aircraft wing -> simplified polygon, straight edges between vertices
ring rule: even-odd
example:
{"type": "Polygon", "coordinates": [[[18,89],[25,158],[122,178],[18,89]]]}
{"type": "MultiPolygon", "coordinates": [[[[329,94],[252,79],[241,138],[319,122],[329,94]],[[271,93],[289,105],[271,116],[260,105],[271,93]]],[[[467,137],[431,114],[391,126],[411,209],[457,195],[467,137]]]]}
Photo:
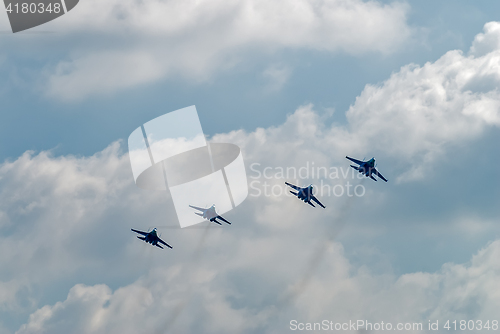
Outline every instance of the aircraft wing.
{"type": "Polygon", "coordinates": [[[197,207],[195,206],[189,205],[189,207],[193,208],[200,211],[204,211],[207,209],[197,207]]]}
{"type": "Polygon", "coordinates": [[[311,199],[323,208],[325,208],[325,206],[321,203],[320,202],[315,196],[311,196],[311,199]]]}
{"type": "Polygon", "coordinates": [[[220,219],[228,224],[232,224],[231,223],[219,215],[220,216],[215,217],[219,219],[220,219]]]}
{"type": "Polygon", "coordinates": [[[137,230],[131,229],[131,231],[138,233],[144,236],[148,235],[148,232],[139,231],[137,230]]]}
{"type": "MultiPolygon", "coordinates": [[[[159,242],[163,244],[171,249],[173,248],[173,247],[169,245],[159,238],[158,237],[158,242],[159,242]]],[[[162,248],[161,246],[160,248],[162,248]]]]}
{"type": "Polygon", "coordinates": [[[364,162],[362,161],[348,157],[347,155],[346,158],[359,165],[360,165],[364,162]]]}
{"type": "Polygon", "coordinates": [[[382,174],[378,172],[378,170],[374,168],[372,172],[380,178],[386,182],[387,182],[387,180],[382,174]]]}
{"type": "Polygon", "coordinates": [[[285,184],[291,187],[296,190],[300,190],[303,189],[299,187],[294,185],[287,182],[285,182],[285,184]]]}

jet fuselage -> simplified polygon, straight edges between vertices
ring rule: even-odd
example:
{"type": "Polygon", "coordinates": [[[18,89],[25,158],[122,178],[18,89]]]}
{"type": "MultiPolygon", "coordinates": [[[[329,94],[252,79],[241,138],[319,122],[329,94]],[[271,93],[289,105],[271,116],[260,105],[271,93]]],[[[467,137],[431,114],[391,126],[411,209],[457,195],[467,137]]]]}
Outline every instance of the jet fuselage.
{"type": "Polygon", "coordinates": [[[373,158],[359,165],[358,170],[366,176],[370,176],[371,174],[372,169],[375,168],[375,159],[373,158]]]}
{"type": "Polygon", "coordinates": [[[155,228],[145,236],[144,241],[153,245],[156,245],[157,243],[158,237],[156,228],[155,228]]]}
{"type": "Polygon", "coordinates": [[[203,218],[207,219],[209,220],[214,218],[218,216],[215,209],[215,205],[212,205],[211,207],[205,210],[203,214],[203,218]]]}
{"type": "Polygon", "coordinates": [[[309,187],[303,188],[299,191],[298,192],[297,197],[305,202],[306,202],[310,201],[312,193],[313,193],[313,188],[311,184],[309,187]]]}

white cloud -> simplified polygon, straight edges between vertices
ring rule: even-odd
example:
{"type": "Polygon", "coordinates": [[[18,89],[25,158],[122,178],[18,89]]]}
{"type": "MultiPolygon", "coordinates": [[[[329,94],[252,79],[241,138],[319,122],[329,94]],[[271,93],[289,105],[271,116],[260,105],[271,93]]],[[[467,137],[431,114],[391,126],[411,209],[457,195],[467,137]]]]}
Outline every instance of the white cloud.
{"type": "Polygon", "coordinates": [[[1,225],[6,234],[2,236],[0,246],[0,266],[8,268],[11,278],[26,277],[28,288],[34,282],[47,282],[60,277],[68,277],[79,271],[83,261],[90,265],[98,264],[100,260],[97,255],[107,241],[114,238],[111,228],[122,225],[118,222],[111,225],[105,224],[110,220],[122,219],[121,214],[126,206],[130,220],[151,219],[155,216],[144,209],[141,200],[154,204],[159,199],[148,193],[139,198],[137,193],[130,194],[127,190],[134,189],[133,179],[129,179],[130,167],[127,156],[118,155],[119,144],[115,143],[102,152],[90,157],[81,158],[70,156],[53,158],[49,152],[43,152],[37,155],[27,152],[15,161],[2,163],[0,170],[2,187],[0,194],[1,225]],[[126,197],[128,192],[132,197],[126,197]]]}
{"type": "Polygon", "coordinates": [[[272,2],[259,0],[248,0],[230,3],[220,0],[201,2],[193,0],[185,1],[155,1],[117,0],[104,2],[95,0],[81,1],[75,9],[61,18],[50,23],[50,27],[60,32],[61,42],[71,48],[71,52],[56,65],[46,67],[47,82],[43,84],[42,90],[48,95],[63,100],[77,100],[91,95],[111,92],[175,75],[187,76],[195,80],[206,80],[214,71],[230,67],[255,55],[286,49],[303,49],[356,54],[371,52],[386,54],[394,52],[411,36],[411,30],[406,23],[407,5],[402,3],[382,4],[376,1],[353,0],[317,1],[305,0],[272,2]]]}
{"type": "Polygon", "coordinates": [[[433,63],[427,63],[423,66],[409,65],[404,67],[379,86],[367,85],[347,113],[350,129],[361,136],[359,144],[382,150],[390,148],[390,152],[404,159],[413,159],[417,166],[403,177],[422,177],[423,173],[422,166],[432,161],[445,151],[446,146],[452,143],[466,142],[482,133],[486,125],[500,125],[500,94],[496,87],[500,81],[500,67],[494,64],[500,60],[500,53],[496,50],[479,57],[465,56],[460,51],[450,51],[433,63]],[[494,84],[476,89],[477,83],[494,82],[494,84]]]}
{"type": "Polygon", "coordinates": [[[470,54],[474,56],[482,56],[493,51],[500,49],[500,23],[495,21],[484,24],[484,33],[481,33],[475,36],[473,43],[469,51],[470,54]]]}
{"type": "MultiPolygon", "coordinates": [[[[205,333],[246,333],[262,327],[267,332],[271,331],[286,332],[291,319],[314,322],[326,319],[342,322],[360,319],[375,322],[396,323],[400,322],[423,323],[425,331],[428,320],[439,320],[442,326],[447,319],[496,319],[496,313],[500,304],[500,294],[495,292],[500,275],[500,268],[497,259],[500,254],[500,242],[496,241],[478,252],[468,264],[445,264],[438,272],[432,273],[417,272],[396,277],[389,275],[375,275],[363,268],[353,268],[343,256],[341,247],[335,243],[327,252],[324,270],[313,278],[306,294],[302,294],[292,305],[276,304],[276,300],[263,302],[253,308],[237,306],[239,299],[253,298],[231,289],[232,285],[226,275],[235,270],[234,265],[246,261],[249,253],[244,253],[242,248],[238,248],[230,263],[213,268],[210,260],[196,269],[190,277],[171,276],[173,269],[155,270],[139,280],[114,292],[104,285],[87,286],[77,285],[71,289],[65,301],[43,307],[32,314],[28,323],[22,326],[17,333],[63,333],[69,331],[83,333],[155,332],[167,328],[179,333],[190,333],[201,329],[205,333]],[[172,314],[184,301],[190,309],[181,315],[174,327],[169,327],[172,314]],[[191,296],[184,291],[195,290],[191,296]],[[201,282],[192,277],[204,277],[201,282]],[[281,316],[285,321],[274,321],[281,316]]],[[[266,275],[265,285],[288,287],[291,278],[284,275],[266,275]]],[[[279,249],[266,249],[271,256],[257,258],[257,266],[269,266],[279,249]]],[[[290,261],[289,256],[280,257],[285,263],[290,261]]],[[[248,293],[256,293],[264,297],[265,290],[248,293]]]]}
{"type": "MultiPolygon", "coordinates": [[[[433,63],[429,62],[422,66],[411,64],[403,67],[379,85],[367,85],[347,112],[347,125],[324,126],[325,116],[319,116],[310,105],[301,107],[279,128],[259,129],[250,134],[240,131],[215,137],[219,141],[232,141],[247,149],[247,155],[257,151],[260,157],[282,167],[291,160],[296,167],[302,161],[316,161],[319,166],[337,165],[347,153],[361,157],[366,154],[375,154],[395,158],[396,168],[401,171],[397,181],[409,181],[422,178],[428,171],[429,167],[452,146],[457,147],[477,138],[490,126],[500,127],[500,93],[497,88],[500,82],[500,49],[494,49],[480,56],[467,56],[456,50],[450,51],[433,63]],[[290,144],[295,148],[290,150],[290,144]]],[[[497,23],[487,23],[482,39],[489,40],[499,39],[500,29],[492,29],[497,23]]]]}
{"type": "Polygon", "coordinates": [[[373,321],[410,322],[418,321],[426,323],[431,320],[462,319],[493,319],[495,310],[500,302],[500,295],[494,293],[490,294],[500,275],[500,269],[494,258],[500,250],[500,242],[496,241],[477,253],[469,264],[459,264],[447,263],[438,271],[434,273],[417,272],[403,275],[399,277],[383,275],[378,276],[359,268],[356,274],[335,279],[332,274],[316,277],[312,283],[310,291],[299,299],[298,303],[304,302],[302,310],[311,319],[321,319],[335,313],[337,319],[365,319],[373,321]]]}

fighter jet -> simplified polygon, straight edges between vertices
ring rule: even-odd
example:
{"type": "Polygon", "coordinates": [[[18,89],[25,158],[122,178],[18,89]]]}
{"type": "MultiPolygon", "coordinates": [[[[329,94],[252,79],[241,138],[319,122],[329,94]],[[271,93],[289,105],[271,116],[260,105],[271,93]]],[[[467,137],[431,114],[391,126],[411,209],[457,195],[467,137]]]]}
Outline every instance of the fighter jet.
{"type": "Polygon", "coordinates": [[[144,241],[160,248],[162,249],[164,248],[157,243],[159,243],[163,244],[171,249],[173,248],[173,247],[169,245],[159,238],[157,234],[157,230],[155,227],[153,230],[149,232],[145,232],[132,229],[131,230],[144,236],[144,237],[137,236],[137,238],[138,238],[144,241]]]}
{"type": "Polygon", "coordinates": [[[190,205],[188,206],[204,213],[201,213],[195,212],[195,214],[200,216],[212,222],[222,225],[217,219],[219,219],[227,223],[227,224],[231,224],[231,223],[219,215],[217,213],[215,209],[215,204],[213,204],[210,208],[206,209],[197,207],[190,205]]]}
{"type": "Polygon", "coordinates": [[[374,174],[386,182],[387,182],[387,179],[380,173],[377,171],[375,163],[375,159],[373,158],[367,161],[362,161],[355,159],[346,156],[346,158],[359,165],[360,166],[349,165],[353,168],[367,177],[369,177],[375,181],[377,181],[378,180],[374,178],[372,174],[374,174]]]}
{"type": "Polygon", "coordinates": [[[313,188],[312,184],[306,187],[302,188],[294,185],[287,182],[285,182],[285,184],[298,191],[297,192],[289,191],[296,196],[300,199],[314,207],[316,206],[310,201],[312,200],[322,207],[322,209],[326,207],[321,203],[319,201],[313,194],[313,188]]]}

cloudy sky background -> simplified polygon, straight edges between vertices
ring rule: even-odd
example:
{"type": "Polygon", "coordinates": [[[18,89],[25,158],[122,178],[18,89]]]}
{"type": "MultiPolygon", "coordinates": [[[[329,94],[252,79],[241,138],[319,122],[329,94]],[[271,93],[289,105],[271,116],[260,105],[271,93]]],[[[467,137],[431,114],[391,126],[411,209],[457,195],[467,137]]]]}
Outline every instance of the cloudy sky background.
{"type": "MultiPolygon", "coordinates": [[[[0,128],[0,264],[0,333],[120,333],[124,332],[227,333],[287,332],[290,320],[309,321],[366,319],[375,322],[424,322],[431,320],[497,320],[500,303],[498,152],[500,117],[500,23],[495,22],[499,5],[488,2],[442,1],[373,2],[351,1],[241,1],[237,3],[184,1],[82,0],[76,8],[59,19],[25,32],[11,35],[7,15],[0,15],[0,93],[2,100],[0,128]],[[238,144],[243,152],[250,182],[256,175],[248,168],[254,163],[272,167],[303,167],[308,161],[320,166],[349,167],[345,154],[361,158],[375,156],[389,183],[355,180],[367,189],[364,198],[322,197],[327,210],[313,209],[288,196],[250,197],[226,217],[235,223],[229,227],[205,225],[197,229],[160,228],[164,240],[175,246],[173,251],[162,251],[137,241],[128,229],[174,225],[176,217],[168,192],[145,192],[134,185],[127,153],[126,137],[138,126],[160,114],[196,104],[203,128],[213,141],[238,144]]],[[[319,180],[300,180],[305,185],[319,180]]],[[[280,185],[285,180],[269,180],[280,185]]]]}

